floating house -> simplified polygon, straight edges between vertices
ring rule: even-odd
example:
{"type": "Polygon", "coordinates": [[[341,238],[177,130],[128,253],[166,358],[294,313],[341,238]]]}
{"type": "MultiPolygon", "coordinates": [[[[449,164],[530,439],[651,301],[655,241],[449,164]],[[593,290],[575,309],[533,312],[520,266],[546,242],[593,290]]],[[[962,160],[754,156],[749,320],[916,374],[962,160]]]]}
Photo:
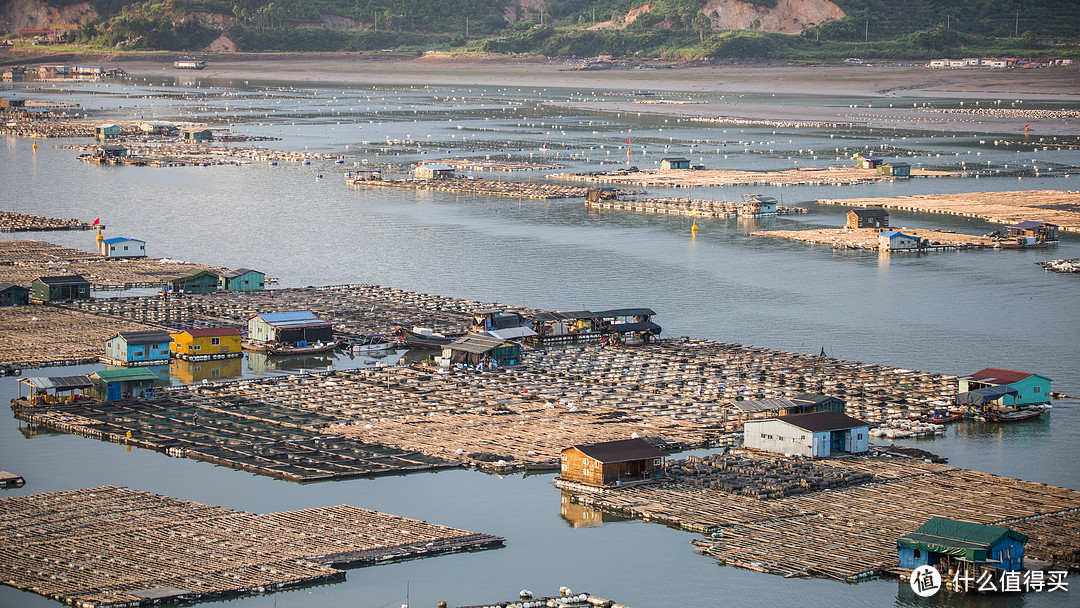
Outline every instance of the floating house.
{"type": "Polygon", "coordinates": [[[846,402],[836,397],[817,393],[802,393],[787,398],[793,402],[804,406],[804,412],[817,411],[815,412],[830,411],[837,412],[843,414],[846,412],[846,402]]]}
{"type": "Polygon", "coordinates": [[[208,142],[214,139],[213,129],[204,127],[191,127],[187,128],[181,129],[181,140],[187,143],[208,142]]]}
{"type": "Polygon", "coordinates": [[[469,334],[442,347],[443,358],[451,364],[460,364],[478,366],[494,363],[500,366],[513,366],[521,361],[521,345],[515,342],[494,337],[488,334],[469,334]]]}
{"type": "Polygon", "coordinates": [[[601,334],[606,334],[622,340],[637,339],[643,342],[649,342],[651,338],[661,333],[662,327],[650,320],[656,313],[650,308],[626,308],[624,309],[612,309],[593,313],[601,322],[599,330],[601,334]]]}
{"type": "Polygon", "coordinates": [[[431,180],[436,179],[449,179],[455,177],[455,169],[449,165],[436,163],[428,164],[419,164],[414,171],[414,174],[417,179],[431,180]]]}
{"type": "Polygon", "coordinates": [[[630,439],[578,445],[562,450],[560,480],[597,487],[605,487],[635,481],[640,481],[659,477],[663,470],[666,453],[638,437],[630,439]]]}
{"type": "Polygon", "coordinates": [[[328,343],[333,341],[332,324],[319,319],[308,311],[289,311],[291,312],[263,313],[252,316],[248,321],[248,338],[257,342],[299,346],[300,347],[319,342],[328,343]]]}
{"type": "Polygon", "coordinates": [[[178,127],[173,123],[166,121],[145,121],[139,124],[140,131],[146,134],[169,135],[174,134],[178,131],[178,127]]]}
{"type": "Polygon", "coordinates": [[[877,168],[877,175],[883,176],[900,177],[910,177],[911,173],[911,167],[908,163],[897,161],[893,161],[888,163],[882,162],[877,168]]]}
{"type": "Polygon", "coordinates": [[[690,169],[690,160],[682,157],[667,157],[660,160],[660,165],[662,170],[681,169],[690,169]]]}
{"type": "Polygon", "coordinates": [[[221,274],[219,278],[218,289],[226,291],[233,291],[260,290],[264,289],[265,281],[265,275],[261,272],[245,268],[229,271],[221,274]]]}
{"type": "Polygon", "coordinates": [[[889,213],[880,207],[872,207],[870,208],[853,210],[848,212],[846,227],[851,229],[862,228],[879,228],[883,229],[889,227],[889,213]]]}
{"type": "Polygon", "coordinates": [[[67,275],[61,276],[38,277],[31,282],[31,300],[38,302],[66,301],[75,300],[90,300],[90,282],[79,275],[67,275]]]}
{"type": "Polygon", "coordinates": [[[160,382],[160,378],[155,372],[145,368],[136,368],[132,369],[124,369],[106,370],[95,372],[89,375],[92,386],[88,389],[87,394],[101,401],[114,401],[132,398],[142,398],[152,394],[155,384],[160,382]]]}
{"type": "Polygon", "coordinates": [[[13,94],[8,94],[0,94],[0,108],[22,108],[25,104],[25,100],[18,96],[13,94]]]}
{"type": "Polygon", "coordinates": [[[217,273],[203,269],[198,269],[167,280],[166,284],[167,290],[177,293],[204,293],[218,291],[220,277],[217,273]]]}
{"type": "Polygon", "coordinates": [[[1001,572],[1021,571],[1024,567],[1024,545],[1028,539],[1026,535],[1007,528],[939,517],[933,517],[916,530],[897,539],[899,567],[913,570],[922,565],[934,566],[941,574],[943,579],[951,580],[954,574],[968,574],[975,580],[984,575],[984,571],[990,571],[992,580],[999,581],[1001,572]]]}
{"type": "Polygon", "coordinates": [[[121,135],[121,126],[112,123],[108,123],[95,126],[94,133],[96,139],[101,140],[119,139],[121,135]]]}
{"type": "Polygon", "coordinates": [[[907,235],[894,230],[885,230],[878,234],[878,249],[881,251],[907,251],[919,249],[921,240],[918,237],[907,235]]]}
{"type": "Polygon", "coordinates": [[[864,169],[877,169],[884,159],[874,156],[868,156],[856,155],[855,158],[857,168],[864,169]]]}
{"type": "Polygon", "coordinates": [[[168,332],[157,330],[121,332],[106,340],[105,358],[108,363],[116,365],[133,366],[155,365],[168,363],[170,356],[170,346],[172,339],[168,332]]]}
{"type": "Polygon", "coordinates": [[[124,237],[115,237],[98,241],[99,245],[99,253],[104,256],[111,259],[138,258],[146,258],[145,241],[124,237]]]}
{"type": "Polygon", "coordinates": [[[472,312],[474,326],[477,331],[488,331],[492,330],[512,328],[526,325],[529,321],[519,313],[500,310],[498,309],[485,309],[472,312]]]}
{"type": "Polygon", "coordinates": [[[595,314],[589,310],[566,312],[539,312],[532,315],[532,328],[537,332],[537,336],[529,341],[537,344],[599,340],[604,336],[600,332],[601,319],[595,314]]]}
{"type": "Polygon", "coordinates": [[[1059,240],[1058,235],[1059,226],[1054,224],[1044,222],[1032,221],[1026,221],[1007,227],[1007,236],[1011,237],[1030,238],[1034,238],[1036,243],[1040,243],[1059,240]]]}
{"type": "Polygon", "coordinates": [[[128,156],[128,151],[126,147],[120,144],[103,144],[96,147],[91,154],[90,158],[99,162],[118,161],[128,156]]]}
{"type": "Polygon", "coordinates": [[[177,358],[194,361],[203,361],[213,359],[237,358],[242,356],[242,338],[241,333],[238,329],[229,327],[214,327],[211,328],[186,329],[176,333],[170,334],[172,341],[170,348],[173,355],[177,358]]]}
{"type": "Polygon", "coordinates": [[[774,215],[778,214],[778,202],[775,198],[761,195],[743,195],[743,202],[736,213],[740,216],[756,217],[774,215]]]}
{"type": "Polygon", "coordinates": [[[520,326],[501,329],[491,330],[483,332],[500,340],[510,340],[519,341],[537,336],[537,332],[526,326],[520,326]]]}
{"type": "Polygon", "coordinates": [[[835,411],[823,411],[789,415],[771,419],[751,421],[744,423],[744,446],[790,455],[813,457],[828,457],[834,452],[860,453],[868,451],[869,423],[835,411]]]}
{"type": "Polygon", "coordinates": [[[18,399],[23,401],[22,386],[28,386],[30,391],[26,399],[27,405],[41,405],[57,403],[69,403],[77,399],[84,390],[92,386],[90,379],[85,375],[62,377],[26,377],[19,380],[19,392],[18,399]]]}
{"type": "Polygon", "coordinates": [[[997,368],[985,368],[969,375],[958,378],[958,390],[961,394],[966,392],[993,387],[1007,387],[1016,391],[1015,395],[1011,395],[1006,391],[1002,391],[999,396],[990,400],[1000,406],[1012,406],[1021,409],[1034,405],[1050,403],[1051,379],[1041,375],[1033,373],[997,368]]]}
{"type": "Polygon", "coordinates": [[[5,282],[0,282],[0,306],[14,306],[25,305],[29,303],[30,288],[5,282]]]}

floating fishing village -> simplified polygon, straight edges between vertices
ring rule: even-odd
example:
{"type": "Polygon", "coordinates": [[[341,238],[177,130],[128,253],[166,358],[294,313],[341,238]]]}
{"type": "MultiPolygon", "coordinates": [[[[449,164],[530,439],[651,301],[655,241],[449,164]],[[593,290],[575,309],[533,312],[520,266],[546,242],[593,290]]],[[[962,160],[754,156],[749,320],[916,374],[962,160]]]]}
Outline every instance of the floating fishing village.
{"type": "MultiPolygon", "coordinates": [[[[908,601],[918,573],[932,566],[949,593],[966,594],[965,577],[1019,593],[1005,581],[1037,580],[1062,592],[1080,567],[1080,491],[1073,480],[1044,483],[955,464],[937,449],[967,430],[987,447],[1076,420],[1076,379],[1040,369],[1009,369],[1006,340],[979,353],[985,367],[943,372],[845,358],[844,341],[867,341],[889,319],[868,303],[817,344],[774,348],[718,339],[716,327],[695,326],[659,304],[634,256],[609,245],[579,251],[555,281],[517,223],[486,225],[498,247],[468,243],[467,218],[449,217],[443,199],[488,217],[545,212],[535,226],[566,216],[604,221],[632,248],[646,231],[677,231],[699,256],[711,238],[778,258],[863,255],[876,268],[961,255],[977,257],[993,275],[994,253],[1043,256],[1001,282],[1055,281],[1054,298],[1075,296],[1076,259],[1048,259],[1059,249],[1073,252],[1080,223],[1080,194],[1065,188],[929,194],[973,187],[982,167],[915,160],[937,158],[913,146],[884,158],[871,146],[836,147],[820,159],[802,149],[763,169],[716,168],[728,151],[695,162],[699,138],[679,152],[659,127],[648,154],[615,128],[618,144],[564,145],[550,115],[507,118],[506,143],[465,140],[490,126],[457,126],[451,138],[423,144],[408,99],[362,125],[334,115],[327,128],[393,125],[395,137],[330,145],[211,115],[127,120],[23,86],[0,96],[0,132],[14,148],[51,156],[121,190],[125,179],[149,179],[139,198],[172,188],[203,211],[162,213],[160,232],[133,221],[140,203],[99,213],[90,201],[54,208],[24,192],[1,220],[0,260],[0,379],[9,387],[12,433],[37,448],[45,441],[106,452],[110,465],[142,461],[180,478],[175,492],[127,481],[36,488],[35,470],[0,472],[0,583],[80,608],[280,598],[305,590],[324,605],[341,604],[330,588],[410,571],[404,594],[432,575],[426,560],[476,573],[536,548],[521,530],[539,523],[533,515],[500,513],[496,499],[541,503],[592,559],[631,549],[582,542],[583,529],[608,528],[607,544],[634,525],[676,543],[670,554],[724,578],[736,569],[777,582],[806,578],[884,587],[908,601]],[[343,256],[382,236],[353,228],[341,242],[312,211],[202,204],[188,182],[254,170],[279,172],[256,198],[272,199],[294,179],[313,202],[343,195],[357,214],[387,214],[388,200],[416,200],[416,210],[392,218],[393,231],[423,240],[446,230],[460,246],[419,259],[393,236],[377,246],[401,256],[371,260],[343,256]],[[442,257],[494,258],[493,267],[518,282],[569,290],[557,310],[526,290],[495,296],[483,286],[441,294],[384,283],[384,263],[436,274],[460,268],[442,257]],[[261,237],[245,247],[219,244],[200,225],[233,215],[261,237]],[[235,482],[263,503],[208,491],[185,497],[204,477],[235,482]],[[625,291],[575,292],[605,272],[626,283],[625,291]],[[474,492],[465,475],[492,501],[491,512],[454,507],[474,492]],[[549,127],[536,149],[516,147],[513,131],[549,127]],[[850,188],[852,198],[804,197],[802,188],[850,188]],[[287,258],[340,281],[299,280],[287,258]],[[423,483],[433,488],[400,503],[386,497],[423,483]],[[315,241],[318,256],[295,241],[315,241]],[[876,196],[886,186],[907,194],[876,196]]],[[[620,588],[583,573],[573,586],[601,587],[599,596],[552,585],[548,576],[502,581],[464,608],[609,607],[640,605],[633,594],[613,600],[620,588]],[[536,579],[556,593],[510,592],[536,579]]],[[[686,307],[728,321],[746,295],[735,289],[686,307]]],[[[463,285],[485,285],[492,267],[478,265],[463,285]]],[[[861,298],[822,281],[823,298],[861,298]]],[[[174,69],[206,71],[206,61],[182,58],[174,69]]],[[[553,558],[583,550],[560,536],[553,558]]],[[[772,307],[758,314],[778,327],[790,321],[772,307]]],[[[943,337],[940,350],[969,348],[955,337],[943,337]]],[[[656,99],[638,103],[683,106],[705,102],[656,99]]],[[[936,341],[930,321],[909,331],[936,341]]],[[[452,597],[468,579],[436,590],[452,597]]],[[[914,278],[897,300],[923,289],[914,278]]],[[[722,121],[731,130],[756,121],[722,121]]],[[[1024,597],[1050,596],[1032,587],[1024,597]]]]}

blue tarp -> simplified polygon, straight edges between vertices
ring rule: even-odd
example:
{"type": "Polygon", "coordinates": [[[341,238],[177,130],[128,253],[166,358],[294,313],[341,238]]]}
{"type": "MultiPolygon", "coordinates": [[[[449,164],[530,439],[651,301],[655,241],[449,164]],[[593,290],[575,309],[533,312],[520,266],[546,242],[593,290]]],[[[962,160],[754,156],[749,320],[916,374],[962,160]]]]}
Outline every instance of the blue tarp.
{"type": "Polygon", "coordinates": [[[958,394],[956,399],[959,404],[981,405],[985,403],[993,402],[1002,397],[1008,395],[1017,396],[1019,391],[1009,386],[992,386],[958,394]]]}

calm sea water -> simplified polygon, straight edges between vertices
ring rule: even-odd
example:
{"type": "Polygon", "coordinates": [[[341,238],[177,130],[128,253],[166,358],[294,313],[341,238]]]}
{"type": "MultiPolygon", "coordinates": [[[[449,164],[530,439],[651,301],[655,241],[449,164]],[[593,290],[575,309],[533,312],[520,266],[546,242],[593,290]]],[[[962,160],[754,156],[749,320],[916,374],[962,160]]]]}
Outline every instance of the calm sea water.
{"type": "MultiPolygon", "coordinates": [[[[955,375],[993,366],[1036,371],[1054,379],[1054,390],[1080,397],[1079,277],[1044,273],[1035,261],[1080,256],[1080,238],[1066,235],[1057,250],[968,252],[881,256],[746,236],[757,227],[839,226],[847,209],[811,204],[814,199],[988,190],[1079,189],[1080,157],[1075,141],[983,135],[808,128],[722,127],[634,113],[581,115],[545,104],[605,97],[604,92],[483,88],[294,88],[287,83],[157,82],[22,86],[26,97],[78,102],[94,118],[201,120],[251,134],[283,138],[266,147],[344,154],[346,161],[157,169],[95,166],[75,161],[76,152],[52,147],[65,140],[0,139],[0,208],[53,216],[103,220],[110,235],[146,239],[150,255],[262,270],[287,286],[368,283],[551,309],[651,306],[668,336],[687,335],[784,349],[955,375]],[[553,162],[588,172],[625,164],[628,140],[634,165],[652,168],[663,155],[681,155],[715,168],[758,169],[828,166],[856,151],[917,156],[912,164],[933,168],[981,167],[978,179],[916,179],[851,187],[732,187],[649,192],[733,200],[743,193],[763,193],[810,209],[807,215],[759,221],[703,219],[692,238],[688,218],[587,211],[581,201],[534,201],[399,190],[354,190],[344,185],[344,172],[363,165],[401,174],[417,160],[472,156],[553,162]]],[[[480,603],[513,598],[522,587],[547,595],[563,584],[635,606],[922,605],[1067,606],[1066,595],[918,600],[907,586],[884,580],[848,585],[818,580],[791,580],[724,567],[691,551],[691,534],[634,521],[607,521],[602,527],[576,528],[560,516],[560,496],[549,475],[501,477],[465,471],[298,486],[199,463],[59,434],[28,436],[13,417],[0,424],[0,465],[27,477],[27,486],[4,496],[114,484],[260,513],[344,503],[506,536],[507,548],[351,571],[341,584],[226,602],[246,606],[398,606],[409,583],[413,605],[480,603]]],[[[1080,441],[1080,406],[1065,400],[1040,421],[1012,426],[956,424],[945,438],[911,443],[947,456],[959,466],[1080,489],[1076,446],[1080,441]]],[[[892,225],[982,234],[998,228],[983,221],[892,211],[892,225]]],[[[36,238],[90,250],[93,233],[6,235],[0,238],[36,238]]],[[[0,606],[46,606],[53,602],[0,586],[0,606]]],[[[859,99],[725,98],[847,106],[859,99]]],[[[540,173],[492,174],[501,178],[542,180],[540,173]]],[[[1,379],[0,398],[15,394],[14,380],[1,379]]],[[[956,108],[957,100],[931,99],[933,105],[956,108]]],[[[94,367],[33,373],[68,374],[94,367]]]]}

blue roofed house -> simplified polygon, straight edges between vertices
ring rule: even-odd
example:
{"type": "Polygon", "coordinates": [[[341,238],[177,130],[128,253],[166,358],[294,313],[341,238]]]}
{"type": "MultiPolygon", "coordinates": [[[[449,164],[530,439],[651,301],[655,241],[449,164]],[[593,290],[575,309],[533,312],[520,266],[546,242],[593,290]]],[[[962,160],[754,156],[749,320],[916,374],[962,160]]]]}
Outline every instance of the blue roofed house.
{"type": "Polygon", "coordinates": [[[332,324],[321,320],[308,311],[291,311],[285,312],[256,314],[248,319],[248,339],[258,343],[273,343],[283,345],[304,346],[319,342],[328,343],[333,341],[332,324]]]}
{"type": "Polygon", "coordinates": [[[990,571],[993,580],[998,580],[1002,571],[1015,571],[1024,569],[1024,544],[1029,538],[1025,535],[1007,528],[939,517],[933,517],[916,530],[897,539],[898,559],[900,568],[913,570],[919,566],[928,565],[937,568],[943,579],[951,579],[953,575],[966,573],[976,579],[985,571],[990,571]]]}
{"type": "Polygon", "coordinates": [[[878,234],[878,247],[879,251],[909,251],[919,249],[920,239],[916,236],[906,235],[898,231],[892,230],[885,230],[878,234]]]}
{"type": "Polygon", "coordinates": [[[114,237],[116,238],[103,239],[99,241],[99,253],[108,258],[139,258],[146,257],[145,245],[145,241],[123,237],[114,237]]]}
{"type": "Polygon", "coordinates": [[[171,335],[167,332],[159,330],[120,332],[106,340],[105,359],[107,363],[125,366],[136,366],[168,364],[170,356],[171,335]]]}

